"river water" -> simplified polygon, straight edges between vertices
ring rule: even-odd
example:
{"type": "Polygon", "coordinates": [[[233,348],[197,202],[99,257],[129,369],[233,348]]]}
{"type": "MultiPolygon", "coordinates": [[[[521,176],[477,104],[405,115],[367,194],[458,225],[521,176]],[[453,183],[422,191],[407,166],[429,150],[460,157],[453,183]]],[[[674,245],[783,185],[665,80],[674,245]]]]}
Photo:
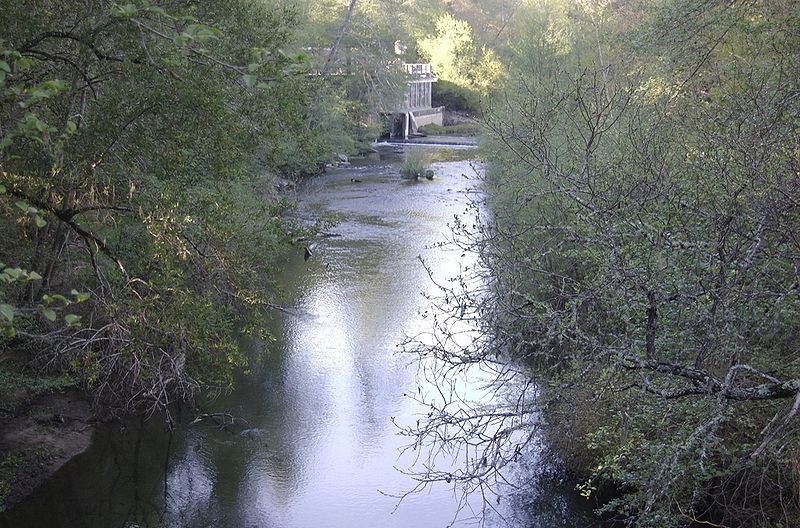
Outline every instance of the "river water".
{"type": "MultiPolygon", "coordinates": [[[[425,329],[427,302],[421,293],[433,290],[421,256],[435,277],[452,278],[463,264],[461,253],[438,247],[451,234],[448,226],[475,194],[476,165],[473,150],[385,146],[377,156],[312,180],[296,191],[302,219],[333,212],[341,218],[330,236],[314,240],[308,262],[300,255],[287,264],[283,279],[289,311],[274,320],[276,341],[265,346],[271,351],[240,379],[235,390],[203,406],[206,411],[227,413],[247,421],[225,431],[205,421],[191,424],[193,416],[178,416],[178,427],[170,434],[158,419],[101,425],[89,450],[66,464],[38,493],[0,517],[0,527],[274,527],[278,528],[357,527],[437,528],[472,525],[482,502],[476,497],[464,504],[456,487],[442,483],[411,495],[398,504],[398,495],[414,487],[414,481],[404,472],[412,468],[420,453],[400,452],[409,439],[399,436],[396,424],[411,425],[426,411],[408,395],[431,389],[420,382],[414,358],[398,353],[398,342],[425,329]],[[400,179],[399,166],[412,149],[424,149],[437,175],[432,181],[411,182],[400,179]]],[[[513,527],[587,526],[583,508],[571,492],[543,474],[539,493],[502,504],[513,527]]],[[[486,526],[502,525],[498,517],[489,515],[486,526]]]]}

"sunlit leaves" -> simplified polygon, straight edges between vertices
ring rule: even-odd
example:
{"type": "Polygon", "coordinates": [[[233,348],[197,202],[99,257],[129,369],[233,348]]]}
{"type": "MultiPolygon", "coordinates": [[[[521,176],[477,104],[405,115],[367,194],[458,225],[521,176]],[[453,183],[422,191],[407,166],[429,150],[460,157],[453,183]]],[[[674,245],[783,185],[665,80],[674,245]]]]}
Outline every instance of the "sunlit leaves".
{"type": "Polygon", "coordinates": [[[43,302],[48,306],[54,303],[58,303],[65,306],[71,303],[67,298],[62,295],[58,294],[49,295],[45,294],[42,298],[43,302]]]}
{"type": "Polygon", "coordinates": [[[47,223],[44,219],[42,215],[42,211],[39,209],[30,205],[27,201],[23,200],[15,201],[15,206],[21,211],[25,214],[33,218],[35,225],[39,228],[44,227],[47,223]]]}
{"type": "Polygon", "coordinates": [[[16,282],[28,282],[42,279],[41,275],[34,271],[30,271],[17,267],[16,268],[6,267],[0,262],[0,283],[10,284],[16,282]]]}
{"type": "Polygon", "coordinates": [[[27,99],[19,103],[19,106],[23,108],[27,108],[34,105],[63,91],[66,89],[66,83],[61,80],[58,79],[54,80],[49,80],[29,88],[24,93],[27,97],[27,99]]]}
{"type": "Polygon", "coordinates": [[[131,18],[137,15],[139,8],[135,4],[130,3],[126,4],[113,4],[111,11],[112,16],[122,18],[131,18]]]}
{"type": "Polygon", "coordinates": [[[12,323],[14,318],[15,312],[15,308],[8,304],[0,304],[0,314],[8,323],[12,323]]]}
{"type": "Polygon", "coordinates": [[[74,302],[79,303],[83,302],[89,299],[90,298],[90,294],[85,292],[80,292],[74,289],[69,293],[74,296],[74,302]]]}
{"type": "Polygon", "coordinates": [[[81,317],[77,315],[73,314],[68,314],[64,316],[64,320],[67,325],[71,327],[74,327],[79,325],[81,320],[81,317]]]}
{"type": "MultiPolygon", "coordinates": [[[[40,303],[36,305],[35,311],[49,322],[56,322],[61,311],[68,306],[84,302],[90,298],[90,294],[73,289],[70,293],[72,299],[58,293],[42,295],[40,303]]],[[[0,262],[0,285],[25,284],[43,279],[39,273],[16,267],[10,267],[0,262]]],[[[30,309],[21,309],[4,302],[0,307],[0,327],[6,335],[12,336],[16,334],[13,323],[16,315],[31,313],[30,309]]],[[[80,322],[80,316],[72,314],[66,314],[63,318],[67,326],[71,327],[78,326],[80,322]]],[[[26,204],[16,204],[20,207],[26,204]]]]}
{"type": "MultiPolygon", "coordinates": [[[[42,296],[42,302],[37,308],[38,312],[44,317],[51,322],[55,322],[58,316],[58,312],[71,305],[83,302],[89,299],[90,293],[83,293],[73,289],[71,292],[72,300],[60,294],[46,294],[42,296]]],[[[79,325],[81,317],[75,314],[66,313],[63,317],[64,323],[69,327],[74,327],[79,325]]]]}
{"type": "MultiPolygon", "coordinates": [[[[10,128],[0,140],[0,150],[5,150],[12,145],[15,137],[20,137],[32,140],[41,145],[51,144],[50,136],[58,132],[58,128],[45,121],[34,109],[42,103],[67,90],[68,87],[65,82],[59,79],[54,79],[30,86],[22,84],[17,85],[9,89],[9,94],[15,96],[18,100],[17,105],[21,108],[27,110],[17,122],[15,126],[10,128]]],[[[22,58],[17,58],[17,54],[7,50],[2,53],[7,57],[15,57],[14,66],[19,71],[25,70],[30,64],[22,58]]],[[[68,120],[66,126],[63,139],[75,133],[77,126],[72,120],[68,120]]],[[[9,71],[4,73],[10,73],[10,66],[4,61],[0,61],[9,71]]],[[[57,143],[52,143],[53,148],[60,149],[61,145],[57,143]]],[[[0,64],[0,71],[5,70],[0,64]]]]}
{"type": "Polygon", "coordinates": [[[474,40],[472,28],[466,21],[457,19],[448,14],[439,17],[436,22],[436,35],[422,39],[417,43],[423,57],[431,63],[434,73],[442,79],[462,86],[488,90],[503,75],[503,66],[492,49],[484,47],[479,48],[474,40]]]}

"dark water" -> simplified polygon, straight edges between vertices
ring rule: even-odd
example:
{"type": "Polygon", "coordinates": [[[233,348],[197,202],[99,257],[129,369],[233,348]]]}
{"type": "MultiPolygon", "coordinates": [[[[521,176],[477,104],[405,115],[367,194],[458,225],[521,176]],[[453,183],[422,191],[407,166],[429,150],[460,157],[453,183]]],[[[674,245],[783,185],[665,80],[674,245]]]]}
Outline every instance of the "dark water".
{"type": "MultiPolygon", "coordinates": [[[[434,181],[409,182],[401,180],[398,167],[406,153],[386,146],[379,157],[318,178],[298,191],[301,217],[340,212],[343,221],[332,230],[337,236],[316,240],[308,263],[300,255],[287,266],[284,281],[292,314],[280,315],[275,322],[276,342],[265,346],[272,352],[238,383],[237,390],[205,406],[208,411],[227,412],[247,421],[228,432],[183,415],[171,435],[157,419],[102,426],[97,432],[90,450],[66,464],[37,494],[0,517],[0,527],[278,527],[282,528],[357,527],[427,528],[470,525],[482,502],[476,498],[459,506],[460,494],[450,485],[435,486],[405,499],[399,506],[395,496],[413,487],[413,481],[403,471],[413,467],[419,453],[399,453],[408,440],[399,436],[393,421],[410,426],[425,410],[404,394],[431,389],[417,379],[417,365],[407,356],[398,353],[397,344],[408,334],[417,334],[427,322],[419,313],[428,307],[421,293],[433,289],[429,277],[418,258],[422,256],[436,277],[453,277],[464,263],[460,253],[435,247],[447,238],[454,215],[462,213],[474,190],[474,151],[421,147],[434,163],[434,181]]],[[[552,479],[538,473],[535,453],[524,470],[539,477],[534,490],[502,505],[513,526],[590,526],[572,492],[561,489],[557,473],[552,479]]],[[[485,399],[476,381],[466,380],[467,389],[485,399]]],[[[488,526],[502,525],[496,515],[485,519],[488,526]]]]}

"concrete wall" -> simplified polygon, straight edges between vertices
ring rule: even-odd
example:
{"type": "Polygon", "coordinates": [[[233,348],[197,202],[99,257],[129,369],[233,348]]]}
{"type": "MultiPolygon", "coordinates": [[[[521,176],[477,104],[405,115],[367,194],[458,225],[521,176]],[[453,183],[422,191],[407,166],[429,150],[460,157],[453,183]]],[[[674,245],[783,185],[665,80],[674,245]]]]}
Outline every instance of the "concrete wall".
{"type": "Polygon", "coordinates": [[[438,107],[436,108],[431,108],[420,110],[414,110],[413,113],[417,127],[422,127],[429,124],[443,125],[443,113],[444,107],[438,107]]]}

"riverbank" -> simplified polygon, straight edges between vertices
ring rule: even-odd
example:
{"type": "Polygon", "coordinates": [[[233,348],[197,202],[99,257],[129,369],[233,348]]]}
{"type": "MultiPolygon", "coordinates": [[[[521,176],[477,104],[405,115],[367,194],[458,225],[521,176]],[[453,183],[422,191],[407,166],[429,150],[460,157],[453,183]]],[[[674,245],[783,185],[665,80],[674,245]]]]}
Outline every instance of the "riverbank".
{"type": "Polygon", "coordinates": [[[64,391],[42,394],[11,411],[5,410],[0,411],[1,426],[0,431],[0,512],[28,497],[67,462],[90,446],[96,424],[87,395],[73,389],[64,391]]]}

